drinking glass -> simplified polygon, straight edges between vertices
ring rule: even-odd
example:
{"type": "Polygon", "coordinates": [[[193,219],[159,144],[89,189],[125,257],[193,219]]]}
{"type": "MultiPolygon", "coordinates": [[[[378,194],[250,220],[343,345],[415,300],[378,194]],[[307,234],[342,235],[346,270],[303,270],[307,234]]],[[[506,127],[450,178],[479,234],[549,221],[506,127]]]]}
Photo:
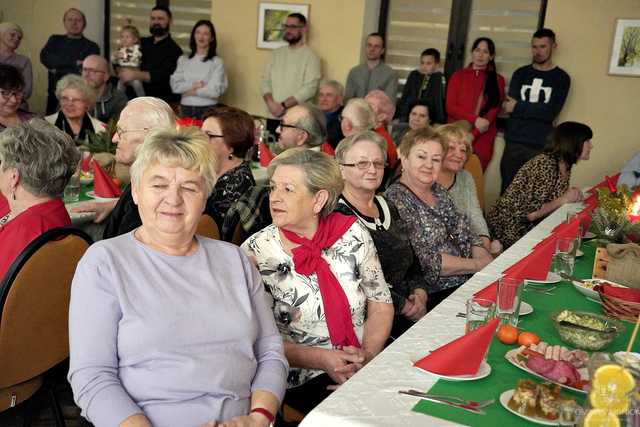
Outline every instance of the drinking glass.
{"type": "Polygon", "coordinates": [[[81,185],[78,171],[71,176],[67,185],[64,190],[64,202],[69,203],[78,202],[80,197],[80,193],[81,185]]]}
{"type": "Polygon", "coordinates": [[[557,239],[556,244],[556,249],[553,262],[555,270],[554,271],[561,274],[565,274],[569,276],[573,274],[577,249],[577,240],[573,238],[562,237],[557,239]]]}
{"type": "Polygon", "coordinates": [[[466,301],[466,317],[465,334],[474,330],[484,325],[484,324],[495,316],[495,305],[491,300],[476,298],[471,298],[466,301]]]}
{"type": "Polygon", "coordinates": [[[505,277],[501,277],[498,281],[496,310],[497,316],[501,319],[500,324],[510,324],[517,327],[520,307],[521,303],[521,297],[523,285],[523,281],[517,278],[505,277]]]}

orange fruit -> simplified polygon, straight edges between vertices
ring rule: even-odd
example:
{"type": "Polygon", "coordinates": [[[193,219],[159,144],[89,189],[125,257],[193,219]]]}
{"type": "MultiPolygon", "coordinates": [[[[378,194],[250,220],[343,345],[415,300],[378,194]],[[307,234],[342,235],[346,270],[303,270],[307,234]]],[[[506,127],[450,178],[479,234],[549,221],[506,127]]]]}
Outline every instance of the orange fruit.
{"type": "Polygon", "coordinates": [[[521,345],[528,347],[533,344],[537,344],[540,342],[540,338],[535,334],[531,332],[522,332],[518,337],[518,344],[521,345]]]}
{"type": "Polygon", "coordinates": [[[518,332],[517,328],[509,324],[505,324],[500,327],[496,335],[499,341],[505,344],[515,344],[518,340],[518,332]]]}

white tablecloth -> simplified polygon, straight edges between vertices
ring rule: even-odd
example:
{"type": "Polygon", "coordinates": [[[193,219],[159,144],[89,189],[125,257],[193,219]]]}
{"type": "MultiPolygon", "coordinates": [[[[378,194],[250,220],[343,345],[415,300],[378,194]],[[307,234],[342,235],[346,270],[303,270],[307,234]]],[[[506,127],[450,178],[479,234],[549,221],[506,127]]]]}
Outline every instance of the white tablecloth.
{"type": "Polygon", "coordinates": [[[581,208],[580,203],[562,206],[520,240],[473,277],[387,348],[305,417],[300,427],[357,426],[403,427],[410,426],[448,426],[459,425],[449,421],[412,412],[411,408],[420,399],[396,393],[401,389],[429,390],[438,380],[412,367],[412,363],[442,345],[464,334],[465,319],[455,317],[456,313],[465,311],[465,303],[473,294],[498,278],[503,270],[530,253],[534,245],[549,235],[554,227],[566,219],[568,212],[578,212],[581,208]]]}

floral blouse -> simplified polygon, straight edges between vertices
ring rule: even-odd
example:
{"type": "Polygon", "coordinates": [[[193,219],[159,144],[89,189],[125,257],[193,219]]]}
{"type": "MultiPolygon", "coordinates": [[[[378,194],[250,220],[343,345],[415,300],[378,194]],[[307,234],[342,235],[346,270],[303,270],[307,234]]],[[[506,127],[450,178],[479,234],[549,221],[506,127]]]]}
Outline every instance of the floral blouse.
{"type": "MultiPolygon", "coordinates": [[[[246,253],[256,258],[257,264],[267,290],[273,298],[273,311],[277,325],[285,341],[303,345],[332,349],[316,274],[306,276],[295,272],[292,258],[283,248],[278,227],[272,224],[249,238],[242,246],[246,253]]],[[[335,244],[321,253],[342,286],[350,305],[353,326],[357,337],[362,342],[368,300],[392,304],[389,288],[383,274],[372,239],[363,226],[356,221],[335,244]]],[[[303,384],[312,378],[324,372],[320,370],[290,367],[288,379],[288,387],[295,387],[303,384]]]]}
{"type": "Polygon", "coordinates": [[[212,216],[218,226],[222,227],[227,212],[232,205],[244,194],[255,185],[255,181],[251,172],[249,162],[243,162],[242,164],[228,171],[218,179],[211,195],[206,202],[205,213],[212,216]]]}
{"type": "Polygon", "coordinates": [[[400,182],[396,182],[387,189],[385,196],[396,206],[405,225],[414,251],[420,262],[426,280],[429,284],[428,293],[433,293],[462,285],[471,276],[467,274],[440,277],[442,262],[441,253],[446,253],[454,256],[468,258],[472,258],[472,246],[482,246],[480,238],[471,231],[470,224],[466,216],[460,213],[445,189],[437,183],[433,185],[432,192],[438,202],[435,207],[430,206],[417,197],[410,189],[400,182]]]}

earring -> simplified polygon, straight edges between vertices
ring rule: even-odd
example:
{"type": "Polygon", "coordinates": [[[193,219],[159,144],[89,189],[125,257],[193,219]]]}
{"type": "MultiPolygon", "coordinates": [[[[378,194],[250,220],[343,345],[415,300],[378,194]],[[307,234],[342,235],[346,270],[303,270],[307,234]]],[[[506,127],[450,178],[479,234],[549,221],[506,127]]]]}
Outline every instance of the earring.
{"type": "Polygon", "coordinates": [[[15,191],[13,191],[12,194],[12,200],[15,201],[16,199],[15,191]]]}

